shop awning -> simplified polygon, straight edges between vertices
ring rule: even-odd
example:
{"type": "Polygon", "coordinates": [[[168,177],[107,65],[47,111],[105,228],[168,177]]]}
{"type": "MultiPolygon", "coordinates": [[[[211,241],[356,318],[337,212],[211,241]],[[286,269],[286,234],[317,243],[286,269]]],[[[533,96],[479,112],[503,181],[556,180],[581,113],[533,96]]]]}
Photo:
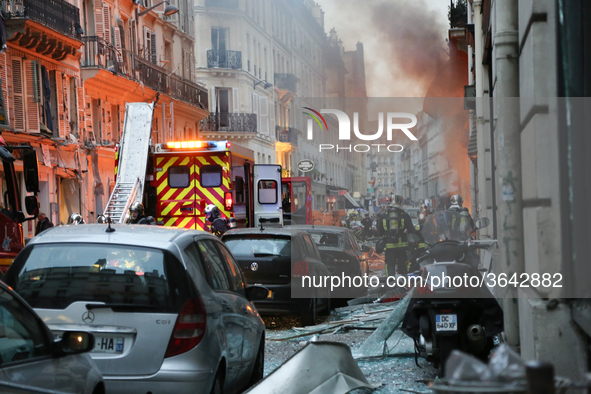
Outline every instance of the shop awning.
{"type": "Polygon", "coordinates": [[[346,209],[353,209],[362,208],[353,198],[348,192],[347,192],[342,195],[345,197],[345,205],[346,209]]]}

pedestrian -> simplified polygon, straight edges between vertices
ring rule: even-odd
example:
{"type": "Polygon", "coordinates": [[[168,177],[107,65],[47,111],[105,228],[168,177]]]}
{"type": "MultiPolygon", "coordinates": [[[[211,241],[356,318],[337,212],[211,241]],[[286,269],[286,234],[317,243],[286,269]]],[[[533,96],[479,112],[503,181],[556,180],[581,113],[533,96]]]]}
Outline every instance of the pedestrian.
{"type": "Polygon", "coordinates": [[[38,221],[36,226],[35,235],[37,235],[46,230],[52,227],[54,227],[54,225],[49,219],[44,212],[40,212],[37,217],[38,221]]]}

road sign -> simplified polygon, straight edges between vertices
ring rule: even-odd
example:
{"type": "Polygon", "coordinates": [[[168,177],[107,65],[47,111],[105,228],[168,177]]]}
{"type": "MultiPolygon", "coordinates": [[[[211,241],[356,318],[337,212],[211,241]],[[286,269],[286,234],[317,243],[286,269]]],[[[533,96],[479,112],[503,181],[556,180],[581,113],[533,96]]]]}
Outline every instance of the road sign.
{"type": "Polygon", "coordinates": [[[372,193],[375,191],[373,190],[375,189],[371,188],[366,189],[368,190],[368,193],[372,193]]]}
{"type": "Polygon", "coordinates": [[[374,212],[378,212],[379,208],[380,207],[374,206],[374,212]]]}

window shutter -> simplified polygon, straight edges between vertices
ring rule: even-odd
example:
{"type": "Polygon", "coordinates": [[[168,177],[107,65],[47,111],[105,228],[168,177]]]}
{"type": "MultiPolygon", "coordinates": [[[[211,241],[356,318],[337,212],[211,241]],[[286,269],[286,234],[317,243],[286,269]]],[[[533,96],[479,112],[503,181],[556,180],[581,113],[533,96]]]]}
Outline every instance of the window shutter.
{"type": "Polygon", "coordinates": [[[37,62],[32,60],[24,60],[26,95],[26,107],[27,131],[31,133],[40,133],[39,98],[40,98],[39,87],[39,76],[37,70],[37,62]]]}
{"type": "Polygon", "coordinates": [[[63,74],[62,78],[63,104],[61,107],[62,114],[60,116],[60,136],[65,139],[68,139],[71,132],[70,125],[70,98],[69,87],[70,81],[67,75],[63,74]]]}
{"type": "Polygon", "coordinates": [[[86,110],[84,89],[83,86],[77,87],[77,105],[78,119],[77,123],[78,129],[78,139],[84,140],[85,133],[86,119],[85,110],[86,110]]]}
{"type": "Polygon", "coordinates": [[[102,141],[108,143],[112,141],[112,127],[111,110],[111,106],[109,102],[103,101],[101,104],[102,108],[103,118],[103,122],[102,131],[103,129],[102,141]]]}
{"type": "Polygon", "coordinates": [[[152,63],[158,65],[157,51],[156,34],[153,32],[151,32],[151,42],[150,40],[151,47],[150,45],[151,61],[152,63]]]}
{"type": "Polygon", "coordinates": [[[56,88],[56,92],[57,106],[56,110],[57,116],[57,121],[53,122],[55,128],[57,128],[58,133],[55,133],[56,130],[54,130],[54,136],[59,135],[60,138],[64,138],[64,115],[63,111],[64,105],[64,97],[63,80],[62,73],[57,70],[55,74],[56,88]]]}
{"type": "Polygon", "coordinates": [[[218,110],[216,95],[216,88],[214,87],[213,86],[211,90],[211,94],[210,98],[211,98],[210,104],[211,106],[210,111],[216,113],[218,110]]]}
{"type": "Polygon", "coordinates": [[[85,95],[85,127],[88,139],[94,144],[96,144],[96,140],[93,128],[92,104],[91,96],[85,95]]]}
{"type": "Polygon", "coordinates": [[[22,64],[22,58],[12,58],[12,65],[13,97],[14,129],[20,131],[25,131],[25,116],[24,93],[24,82],[22,64]]]}
{"type": "Polygon", "coordinates": [[[103,10],[102,1],[96,1],[95,4],[95,31],[97,36],[101,38],[104,38],[104,21],[103,10]]]}
{"type": "Polygon", "coordinates": [[[262,123],[260,118],[259,109],[259,98],[257,94],[256,93],[252,93],[252,102],[253,106],[252,110],[255,115],[256,113],[257,119],[257,132],[260,132],[261,124],[262,123]]]}
{"type": "Polygon", "coordinates": [[[9,114],[9,110],[10,104],[9,106],[8,83],[8,54],[5,52],[0,54],[0,77],[2,80],[2,91],[4,99],[5,113],[6,118],[5,120],[5,124],[10,124],[11,118],[9,114]]]}
{"type": "Polygon", "coordinates": [[[121,140],[124,129],[125,112],[126,106],[124,105],[119,105],[119,113],[120,129],[119,140],[121,140]]]}
{"type": "Polygon", "coordinates": [[[106,5],[104,5],[102,10],[103,16],[103,25],[104,37],[105,41],[109,44],[111,44],[111,22],[110,7],[106,5]]]}
{"type": "Polygon", "coordinates": [[[239,105],[239,89],[237,88],[232,88],[233,109],[233,113],[238,113],[240,112],[239,105]]]}
{"type": "Polygon", "coordinates": [[[260,97],[259,101],[260,121],[260,133],[268,135],[269,133],[269,124],[268,119],[269,115],[268,106],[268,102],[267,97],[260,97]]]}
{"type": "Polygon", "coordinates": [[[122,50],[122,46],[121,33],[119,28],[117,27],[113,27],[113,32],[114,42],[116,49],[117,59],[119,63],[123,63],[122,50]]]}

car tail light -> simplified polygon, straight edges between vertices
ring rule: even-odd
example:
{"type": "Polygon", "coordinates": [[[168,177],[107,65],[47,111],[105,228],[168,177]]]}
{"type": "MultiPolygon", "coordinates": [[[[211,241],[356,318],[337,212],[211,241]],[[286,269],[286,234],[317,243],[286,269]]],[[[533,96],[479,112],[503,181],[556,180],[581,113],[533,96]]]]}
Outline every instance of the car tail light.
{"type": "Polygon", "coordinates": [[[200,296],[190,299],[184,304],[175,324],[171,338],[166,352],[165,357],[172,357],[187,352],[199,344],[205,335],[206,325],[206,309],[200,296]]]}
{"type": "Polygon", "coordinates": [[[225,207],[227,211],[231,211],[233,207],[233,203],[232,192],[226,192],[225,195],[225,207]]]}
{"type": "Polygon", "coordinates": [[[299,261],[294,263],[294,266],[292,272],[292,276],[299,277],[303,276],[307,276],[309,272],[308,265],[309,264],[305,261],[299,261]]]}

